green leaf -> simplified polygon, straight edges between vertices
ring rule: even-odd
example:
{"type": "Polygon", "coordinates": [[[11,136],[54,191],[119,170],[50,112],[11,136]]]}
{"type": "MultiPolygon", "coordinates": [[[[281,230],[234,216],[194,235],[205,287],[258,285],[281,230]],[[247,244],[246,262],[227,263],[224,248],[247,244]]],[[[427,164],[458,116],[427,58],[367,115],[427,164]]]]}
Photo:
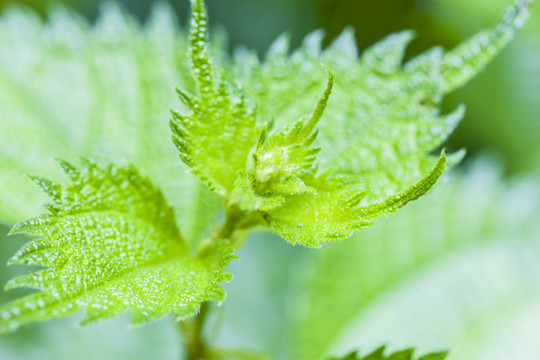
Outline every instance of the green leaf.
{"type": "MultiPolygon", "coordinates": [[[[321,49],[322,34],[319,30],[306,37],[302,46],[290,54],[287,37],[280,37],[272,47],[261,64],[255,54],[245,51],[236,53],[236,75],[242,82],[256,104],[260,119],[273,118],[277,129],[285,127],[287,119],[309,112],[323,77],[317,69],[321,62],[331,68],[336,80],[332,92],[332,96],[318,125],[319,134],[313,146],[322,148],[317,155],[317,167],[325,171],[354,176],[363,183],[363,189],[370,190],[365,201],[378,202],[408,187],[428,172],[434,161],[431,153],[441,145],[458,124],[464,113],[464,108],[460,107],[448,114],[442,114],[440,105],[445,94],[462,85],[482,69],[504,47],[527,16],[527,1],[516,1],[497,27],[482,32],[448,53],[439,48],[431,49],[402,65],[402,59],[407,45],[415,35],[410,31],[390,35],[365,51],[360,59],[352,32],[349,28],[327,48],[321,49]]],[[[462,155],[454,154],[453,162],[462,155]]]]}
{"type": "MultiPolygon", "coordinates": [[[[438,65],[444,87],[443,91],[447,93],[461,86],[467,82],[489,63],[489,62],[514,36],[517,30],[522,27],[529,14],[528,9],[534,0],[520,0],[515,2],[513,6],[509,7],[499,23],[495,28],[482,31],[470,39],[444,55],[438,65]]],[[[426,67],[422,67],[422,71],[430,73],[434,70],[429,65],[426,67]]],[[[410,70],[415,69],[418,64],[411,66],[410,70]]]]}
{"type": "MultiPolygon", "coordinates": [[[[275,146],[265,146],[268,139],[274,138],[263,130],[248,162],[248,171],[241,172],[237,185],[245,207],[261,211],[268,225],[291,243],[319,247],[322,242],[341,240],[372,225],[374,219],[397,210],[426,192],[441,175],[447,161],[444,153],[433,169],[429,170],[433,157],[430,153],[446,139],[464,114],[463,106],[448,115],[440,116],[440,105],[443,95],[461,85],[481,69],[508,41],[527,16],[527,5],[518,0],[495,29],[483,32],[447,54],[436,48],[409,61],[405,66],[401,65],[406,46],[414,37],[410,31],[390,35],[364,52],[358,61],[352,33],[346,32],[324,51],[320,49],[321,33],[315,33],[306,39],[304,46],[289,57],[286,38],[280,38],[270,50],[263,65],[246,54],[239,58],[247,89],[257,96],[256,101],[262,117],[277,113],[275,124],[280,126],[289,113],[301,109],[308,96],[312,96],[318,79],[314,67],[315,60],[329,63],[336,75],[332,101],[328,102],[331,86],[317,107],[319,115],[310,130],[318,123],[319,135],[314,147],[316,133],[306,142],[282,141],[275,146]],[[294,150],[307,152],[301,161],[286,146],[294,143],[294,150]],[[295,85],[292,89],[283,82],[292,80],[295,85]],[[426,176],[414,186],[410,185],[427,172],[426,176]],[[295,100],[293,105],[286,98],[295,100]],[[277,184],[285,187],[277,190],[277,184]]],[[[301,120],[283,133],[277,132],[277,138],[288,139],[291,133],[303,133],[301,120]]],[[[457,162],[464,154],[460,151],[450,157],[450,164],[457,162]]]]}
{"type": "Polygon", "coordinates": [[[284,205],[274,210],[263,213],[268,225],[293,244],[300,244],[311,247],[320,247],[324,241],[337,241],[342,240],[350,236],[355,232],[372,226],[376,218],[396,212],[410,202],[417,199],[428,191],[442,174],[446,164],[446,156],[444,151],[436,164],[426,176],[416,184],[401,192],[391,196],[382,202],[363,206],[358,206],[367,193],[366,191],[357,190],[358,186],[357,182],[324,176],[307,178],[304,181],[306,185],[316,190],[315,194],[309,193],[291,196],[284,205]]]}
{"type": "Polygon", "coordinates": [[[85,309],[83,325],[116,316],[127,311],[131,311],[131,324],[138,325],[162,317],[172,312],[178,319],[193,315],[204,301],[224,299],[224,291],[218,284],[232,277],[223,271],[233,257],[231,249],[224,240],[202,256],[192,257],[175,223],[173,212],[159,191],[132,167],[102,166],[85,160],[83,169],[78,169],[61,160],[60,165],[71,180],[67,183],[59,183],[33,176],[33,180],[52,200],[47,206],[50,213],[15,224],[10,234],[24,233],[39,237],[19,250],[11,260],[12,264],[40,265],[46,269],[12,279],[5,288],[29,287],[40,291],[0,307],[0,332],[12,331],[25,324],[73,314],[85,309]]]}
{"type": "MultiPolygon", "coordinates": [[[[30,10],[16,7],[8,10],[0,16],[0,158],[0,186],[3,190],[0,200],[0,222],[10,225],[37,213],[42,196],[29,182],[21,181],[22,174],[35,173],[48,177],[55,177],[55,167],[51,165],[50,159],[58,156],[72,160],[82,157],[105,158],[118,163],[132,163],[145,174],[151,174],[153,181],[164,193],[178,216],[176,222],[182,229],[186,242],[191,244],[201,239],[222,206],[222,201],[195,177],[189,174],[186,166],[178,162],[175,146],[164,140],[170,137],[168,122],[170,104],[175,102],[174,85],[181,83],[188,91],[195,88],[189,72],[186,33],[180,28],[172,8],[163,3],[154,6],[145,27],[113,3],[102,7],[94,26],[73,12],[61,7],[55,7],[49,12],[46,23],[30,10]]],[[[224,44],[214,37],[212,52],[219,55],[224,44]]]]}
{"type": "Polygon", "coordinates": [[[361,175],[353,172],[320,167],[321,171],[315,169],[316,155],[320,149],[312,146],[317,136],[315,129],[327,106],[334,82],[333,74],[328,70],[329,78],[327,88],[310,116],[302,118],[294,123],[268,134],[267,126],[257,127],[255,114],[246,110],[244,99],[235,103],[231,98],[230,87],[222,80],[214,82],[215,74],[207,50],[206,10],[203,1],[192,1],[192,24],[190,36],[190,54],[193,75],[196,81],[199,94],[198,99],[180,90],[180,98],[192,110],[188,116],[173,111],[171,126],[174,142],[180,152],[180,157],[210,188],[226,198],[236,188],[240,202],[240,206],[248,212],[260,211],[270,227],[294,244],[298,243],[308,246],[319,247],[323,241],[344,239],[354,232],[371,226],[376,218],[394,212],[426,192],[441,175],[446,163],[446,157],[444,153],[427,176],[415,185],[382,201],[360,206],[360,201],[369,192],[356,189],[361,175]],[[254,140],[257,131],[259,140],[254,140]],[[345,172],[347,180],[342,181],[345,172]]]}
{"type": "Polygon", "coordinates": [[[197,85],[198,94],[197,98],[182,90],[178,90],[178,94],[183,103],[189,107],[190,113],[186,115],[173,110],[170,125],[173,135],[173,141],[179,151],[180,157],[204,183],[219,194],[225,197],[233,190],[238,171],[244,168],[248,153],[256,140],[259,130],[256,124],[256,114],[245,98],[241,90],[232,88],[223,78],[221,74],[217,74],[208,54],[206,9],[202,0],[192,0],[192,16],[189,45],[189,50],[192,73],[197,85]]]}
{"type": "Polygon", "coordinates": [[[414,357],[414,349],[409,349],[395,352],[389,355],[385,355],[385,347],[383,346],[372,353],[368,355],[364,356],[360,356],[357,352],[353,352],[343,357],[338,357],[331,358],[328,360],[446,360],[448,353],[446,352],[432,353],[419,357],[414,357]]]}

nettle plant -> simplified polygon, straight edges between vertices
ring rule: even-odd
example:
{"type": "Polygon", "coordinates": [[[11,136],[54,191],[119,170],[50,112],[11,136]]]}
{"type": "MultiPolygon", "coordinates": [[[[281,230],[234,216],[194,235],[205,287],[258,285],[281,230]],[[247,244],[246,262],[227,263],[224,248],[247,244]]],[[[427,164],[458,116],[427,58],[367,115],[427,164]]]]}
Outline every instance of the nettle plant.
{"type": "MultiPolygon", "coordinates": [[[[330,46],[321,50],[322,32],[310,34],[299,49],[290,54],[286,36],[276,40],[262,63],[254,53],[241,49],[220,68],[212,60],[207,35],[207,16],[203,0],[192,0],[191,26],[187,43],[188,61],[194,81],[193,91],[177,90],[184,108],[171,114],[172,139],[180,158],[206,187],[175,188],[176,196],[196,198],[189,208],[172,207],[153,181],[141,175],[135,166],[122,166],[84,159],[80,167],[58,160],[68,179],[58,183],[35,175],[30,177],[52,200],[45,206],[49,213],[17,223],[9,233],[36,236],[10,259],[10,264],[38,265],[44,268],[12,279],[5,288],[27,287],[38,291],[0,307],[0,333],[12,332],[24,325],[84,311],[83,326],[130,312],[132,325],[141,325],[172,313],[184,336],[187,359],[265,358],[257,353],[215,349],[203,334],[204,322],[211,309],[209,302],[226,300],[220,284],[233,278],[225,269],[251,231],[273,231],[293,245],[319,248],[326,243],[344,240],[354,233],[373,226],[377,218],[394,213],[432,188],[448,166],[458,162],[464,153],[433,155],[465,114],[463,106],[449,114],[440,114],[442,97],[468,81],[498,53],[525,21],[530,1],[517,1],[494,29],[484,30],[453,50],[432,49],[402,64],[405,48],[415,35],[410,30],[390,35],[358,56],[351,31],[347,30],[330,46]],[[204,195],[194,196],[182,191],[198,191],[204,195]]],[[[383,347],[364,357],[354,352],[341,359],[414,359],[413,349],[386,355],[383,347]]],[[[446,359],[446,353],[434,353],[418,358],[424,360],[446,359]]],[[[159,148],[162,144],[149,144],[147,149],[159,148]]]]}

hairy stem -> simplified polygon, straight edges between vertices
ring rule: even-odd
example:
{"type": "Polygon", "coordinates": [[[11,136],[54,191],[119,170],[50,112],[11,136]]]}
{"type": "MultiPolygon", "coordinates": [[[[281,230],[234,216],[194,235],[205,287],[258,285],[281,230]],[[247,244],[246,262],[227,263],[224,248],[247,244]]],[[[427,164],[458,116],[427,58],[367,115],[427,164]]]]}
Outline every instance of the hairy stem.
{"type": "Polygon", "coordinates": [[[235,205],[228,207],[226,213],[226,218],[224,223],[220,230],[217,233],[214,240],[221,239],[228,239],[230,240],[232,236],[237,229],[238,226],[242,219],[242,218],[246,216],[245,212],[242,211],[235,205]]]}
{"type": "MultiPolygon", "coordinates": [[[[185,346],[185,351],[184,360],[204,360],[214,358],[203,335],[204,324],[210,310],[210,305],[206,302],[202,304],[199,313],[194,317],[177,323],[182,334],[185,346]]],[[[225,220],[222,226],[214,230],[199,246],[199,251],[204,251],[215,244],[218,239],[229,239],[232,245],[239,245],[235,235],[236,230],[245,230],[255,225],[257,222],[252,215],[242,210],[235,204],[230,204],[225,211],[225,220]]]]}
{"type": "Polygon", "coordinates": [[[228,239],[233,247],[237,250],[242,246],[248,230],[262,224],[263,220],[261,216],[258,212],[251,211],[249,212],[241,209],[237,202],[230,202],[225,211],[225,220],[221,226],[215,228],[206,240],[201,243],[202,246],[206,246],[220,239],[228,239]]]}
{"type": "Polygon", "coordinates": [[[182,334],[185,345],[185,351],[184,360],[202,360],[207,359],[208,350],[204,340],[202,332],[209,309],[209,304],[205,301],[201,306],[199,313],[195,317],[178,323],[182,334]]]}

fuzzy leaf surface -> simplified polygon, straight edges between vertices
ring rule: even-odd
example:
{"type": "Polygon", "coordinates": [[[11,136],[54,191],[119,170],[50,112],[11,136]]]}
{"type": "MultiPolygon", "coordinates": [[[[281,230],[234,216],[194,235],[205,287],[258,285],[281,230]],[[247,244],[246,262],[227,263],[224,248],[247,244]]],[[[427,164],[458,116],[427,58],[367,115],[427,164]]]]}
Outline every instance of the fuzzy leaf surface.
{"type": "Polygon", "coordinates": [[[428,174],[416,184],[401,192],[393,195],[381,202],[362,206],[358,205],[366,195],[365,191],[357,190],[358,184],[354,182],[347,182],[342,179],[334,179],[327,177],[321,177],[306,179],[306,184],[316,190],[315,194],[308,193],[294,196],[283,206],[275,210],[263,213],[268,225],[290,242],[294,244],[298,243],[310,247],[320,247],[324,241],[337,241],[345,239],[354,233],[372,226],[377,218],[396,212],[412,201],[425,194],[436,182],[443,172],[447,161],[444,151],[440,158],[428,174]]]}
{"type": "Polygon", "coordinates": [[[223,271],[232,257],[232,250],[224,240],[202,257],[192,257],[175,223],[172,209],[166,203],[161,192],[132,167],[103,166],[85,160],[84,168],[78,169],[65,162],[60,163],[70,179],[68,183],[56,183],[40,177],[31,178],[52,200],[46,206],[50,213],[16,224],[11,231],[12,234],[24,233],[38,237],[18,251],[9,263],[15,264],[38,265],[46,268],[12,279],[6,288],[27,287],[41,291],[0,307],[0,332],[12,331],[25,324],[73,314],[85,309],[83,325],[116,316],[127,311],[131,311],[131,324],[138,325],[162,317],[172,312],[178,319],[193,315],[204,301],[224,299],[224,290],[218,285],[231,277],[223,271]]]}
{"type": "Polygon", "coordinates": [[[189,43],[189,53],[192,73],[197,86],[198,94],[196,98],[184,91],[178,90],[179,97],[191,110],[187,115],[173,110],[170,125],[173,135],[173,141],[179,151],[180,157],[205,184],[224,197],[233,190],[238,171],[244,169],[249,151],[255,142],[259,131],[256,125],[256,114],[246,102],[245,98],[239,89],[232,88],[215,70],[208,53],[207,26],[206,9],[203,0],[192,0],[192,16],[189,43]]]}

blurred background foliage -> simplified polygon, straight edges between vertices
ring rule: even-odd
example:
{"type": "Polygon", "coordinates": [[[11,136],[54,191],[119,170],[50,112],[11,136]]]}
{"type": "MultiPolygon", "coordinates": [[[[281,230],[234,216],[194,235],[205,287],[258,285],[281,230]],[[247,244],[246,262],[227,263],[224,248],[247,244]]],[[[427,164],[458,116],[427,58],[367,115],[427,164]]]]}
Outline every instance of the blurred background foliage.
{"type": "MultiPolygon", "coordinates": [[[[329,346],[338,354],[359,347],[367,351],[384,343],[397,347],[417,345],[424,351],[451,348],[455,359],[479,360],[538,359],[540,330],[540,270],[537,264],[540,252],[540,4],[535,5],[529,22],[512,43],[474,80],[445,99],[443,110],[449,111],[464,102],[468,113],[447,145],[452,150],[467,148],[469,155],[451,179],[426,199],[381,222],[374,228],[347,241],[317,251],[291,247],[273,235],[255,234],[240,253],[241,259],[230,266],[236,280],[226,286],[229,298],[211,322],[208,335],[219,333],[218,341],[222,346],[261,349],[276,359],[314,360],[329,346]]],[[[347,26],[355,28],[359,49],[364,49],[389,33],[405,29],[415,29],[418,38],[408,47],[407,58],[435,45],[451,48],[481,29],[495,24],[509,0],[207,0],[211,25],[226,28],[229,38],[229,51],[240,43],[257,50],[261,56],[276,37],[285,31],[291,34],[293,46],[297,46],[307,33],[321,27],[327,32],[327,44],[347,26]]],[[[144,359],[148,358],[177,359],[180,353],[178,337],[171,322],[161,321],[130,332],[125,330],[127,319],[123,317],[92,328],[73,328],[74,319],[52,321],[0,338],[0,359],[144,359]]],[[[93,22],[98,16],[101,1],[65,0],[64,4],[75,9],[93,22]]],[[[126,9],[144,23],[149,11],[151,0],[122,0],[126,9]]],[[[45,18],[51,2],[40,0],[0,0],[0,10],[14,3],[32,7],[45,18]]],[[[0,263],[4,264],[22,243],[21,237],[6,238],[0,239],[0,263]]],[[[188,0],[171,2],[183,25],[187,22],[188,0]]],[[[0,270],[1,284],[20,271],[16,266],[0,270]]],[[[2,302],[21,294],[3,291],[0,295],[2,302]]],[[[5,234],[9,228],[1,227],[0,233],[5,234]]]]}

